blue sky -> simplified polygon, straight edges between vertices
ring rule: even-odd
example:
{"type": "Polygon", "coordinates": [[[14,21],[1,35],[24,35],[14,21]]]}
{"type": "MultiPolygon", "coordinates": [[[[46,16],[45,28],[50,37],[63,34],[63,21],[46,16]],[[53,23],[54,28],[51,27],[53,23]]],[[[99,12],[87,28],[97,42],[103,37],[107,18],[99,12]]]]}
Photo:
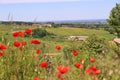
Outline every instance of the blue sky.
{"type": "Polygon", "coordinates": [[[9,20],[11,19],[17,21],[35,21],[33,20],[40,21],[45,21],[62,20],[80,20],[97,19],[107,19],[109,16],[110,10],[114,7],[116,3],[120,3],[120,0],[2,0],[2,1],[0,0],[0,21],[5,20],[5,21],[8,20],[8,16],[9,16],[9,20]]]}

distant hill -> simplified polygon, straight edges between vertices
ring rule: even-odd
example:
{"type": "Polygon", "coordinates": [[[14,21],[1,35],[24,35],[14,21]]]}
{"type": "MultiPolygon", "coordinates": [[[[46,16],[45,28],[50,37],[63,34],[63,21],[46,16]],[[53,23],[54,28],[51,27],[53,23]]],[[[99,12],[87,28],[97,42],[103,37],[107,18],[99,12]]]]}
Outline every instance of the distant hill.
{"type": "MultiPolygon", "coordinates": [[[[78,23],[83,24],[97,24],[102,23],[102,24],[106,23],[106,20],[108,19],[90,19],[88,20],[60,20],[56,21],[58,20],[54,21],[38,21],[34,23],[39,23],[37,24],[45,23],[51,23],[60,24],[64,23],[71,24],[80,24],[78,23]]],[[[12,21],[13,24],[14,23],[21,24],[25,23],[23,24],[33,24],[34,22],[30,21],[32,22],[22,21],[12,21]]],[[[7,24],[11,23],[11,22],[9,21],[0,21],[0,23],[7,24]]]]}
{"type": "Polygon", "coordinates": [[[91,19],[89,20],[66,20],[56,21],[52,21],[55,23],[106,23],[106,19],[91,19]]]}

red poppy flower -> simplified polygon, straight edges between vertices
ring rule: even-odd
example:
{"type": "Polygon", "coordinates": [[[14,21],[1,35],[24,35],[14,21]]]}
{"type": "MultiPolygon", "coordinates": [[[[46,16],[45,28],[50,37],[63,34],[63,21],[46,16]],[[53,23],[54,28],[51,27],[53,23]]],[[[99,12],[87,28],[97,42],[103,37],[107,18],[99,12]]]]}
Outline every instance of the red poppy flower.
{"type": "Polygon", "coordinates": [[[99,71],[95,66],[91,66],[89,67],[85,70],[86,74],[91,75],[98,75],[100,73],[100,69],[99,71]]]}
{"type": "Polygon", "coordinates": [[[80,61],[83,65],[84,61],[84,60],[80,59],[80,61]]]}
{"type": "Polygon", "coordinates": [[[32,29],[26,29],[25,32],[27,34],[32,34],[32,29]]]}
{"type": "Polygon", "coordinates": [[[33,44],[40,44],[40,41],[38,40],[31,40],[30,43],[33,44]]]}
{"type": "Polygon", "coordinates": [[[19,32],[14,32],[12,33],[13,37],[19,37],[19,32]]]}
{"type": "Polygon", "coordinates": [[[84,66],[81,64],[78,63],[74,64],[75,67],[80,69],[84,66]]]}
{"type": "Polygon", "coordinates": [[[38,49],[37,51],[36,49],[36,54],[40,54],[41,51],[38,49]]]}
{"type": "Polygon", "coordinates": [[[20,31],[17,31],[12,33],[13,37],[24,37],[25,36],[24,32],[20,31]]]}
{"type": "Polygon", "coordinates": [[[58,50],[61,50],[61,46],[58,45],[54,47],[58,50]]]}
{"type": "Polygon", "coordinates": [[[41,79],[36,77],[32,80],[39,80],[41,79]]]}
{"type": "Polygon", "coordinates": [[[48,63],[46,62],[42,62],[42,63],[38,65],[42,68],[46,68],[48,65],[48,63]]]}
{"type": "Polygon", "coordinates": [[[70,67],[64,66],[58,66],[57,68],[60,73],[63,74],[68,72],[69,68],[70,67]]]}
{"type": "Polygon", "coordinates": [[[4,56],[2,55],[4,54],[0,52],[0,57],[4,56]]]}
{"type": "Polygon", "coordinates": [[[63,79],[62,75],[59,71],[57,74],[58,79],[61,79],[59,80],[63,79]]]}
{"type": "Polygon", "coordinates": [[[95,62],[95,60],[96,59],[92,58],[91,57],[90,62],[94,63],[92,62],[95,62]]]}
{"type": "Polygon", "coordinates": [[[72,54],[75,56],[79,55],[78,54],[78,51],[76,50],[72,50],[72,54]]]}
{"type": "Polygon", "coordinates": [[[0,50],[6,50],[6,46],[2,44],[0,44],[0,50]]]}
{"type": "Polygon", "coordinates": [[[28,43],[25,42],[21,42],[22,46],[24,46],[28,43]]]}
{"type": "Polygon", "coordinates": [[[24,37],[25,36],[24,32],[20,31],[18,33],[20,37],[24,37]]]}
{"type": "Polygon", "coordinates": [[[21,42],[17,41],[15,43],[14,41],[14,46],[17,47],[18,47],[22,46],[21,42]]]}

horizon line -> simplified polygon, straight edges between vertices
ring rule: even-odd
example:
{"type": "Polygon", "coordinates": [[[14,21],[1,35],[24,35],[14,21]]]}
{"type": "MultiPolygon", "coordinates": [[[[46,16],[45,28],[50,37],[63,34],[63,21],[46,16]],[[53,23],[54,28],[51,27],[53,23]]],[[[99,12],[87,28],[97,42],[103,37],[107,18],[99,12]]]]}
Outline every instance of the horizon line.
{"type": "MultiPolygon", "coordinates": [[[[103,18],[105,19],[77,19],[73,20],[75,19],[71,20],[49,20],[37,21],[35,22],[53,22],[66,21],[84,21],[97,20],[107,20],[107,18],[103,18]]],[[[12,22],[33,22],[35,21],[30,21],[18,20],[14,20],[12,22]]],[[[2,21],[5,22],[11,22],[9,20],[0,20],[1,23],[2,21]]]]}

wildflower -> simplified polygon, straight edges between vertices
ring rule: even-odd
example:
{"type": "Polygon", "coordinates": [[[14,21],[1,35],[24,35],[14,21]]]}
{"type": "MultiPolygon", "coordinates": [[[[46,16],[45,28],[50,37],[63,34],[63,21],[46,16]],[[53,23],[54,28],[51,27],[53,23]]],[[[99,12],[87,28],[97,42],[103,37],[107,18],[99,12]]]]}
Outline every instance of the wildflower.
{"type": "Polygon", "coordinates": [[[58,50],[61,50],[61,46],[58,45],[54,47],[58,50]]]}
{"type": "Polygon", "coordinates": [[[26,35],[21,31],[19,31],[18,34],[20,37],[24,37],[26,35]]]}
{"type": "Polygon", "coordinates": [[[98,75],[100,73],[100,69],[99,71],[95,66],[91,66],[85,70],[86,74],[91,75],[98,75]]]}
{"type": "Polygon", "coordinates": [[[40,44],[40,41],[38,40],[31,40],[30,43],[33,44],[40,44]]]}
{"type": "Polygon", "coordinates": [[[25,42],[21,42],[22,46],[24,46],[28,43],[25,42]]]}
{"type": "Polygon", "coordinates": [[[32,34],[32,29],[26,29],[25,32],[27,34],[32,34]]]}
{"type": "Polygon", "coordinates": [[[92,62],[95,62],[95,60],[96,59],[92,58],[91,57],[90,62],[94,63],[92,62]]]}
{"type": "Polygon", "coordinates": [[[63,79],[62,75],[59,71],[57,74],[58,79],[61,79],[59,80],[63,79]]]}
{"type": "Polygon", "coordinates": [[[4,56],[2,55],[4,54],[0,52],[0,57],[4,56]]]}
{"type": "Polygon", "coordinates": [[[13,32],[12,35],[14,37],[24,37],[25,36],[24,32],[20,31],[15,31],[17,32],[13,32]]]}
{"type": "Polygon", "coordinates": [[[72,54],[75,56],[79,55],[78,54],[78,51],[76,50],[72,50],[72,54]]]}
{"type": "Polygon", "coordinates": [[[6,50],[6,46],[2,44],[0,44],[0,50],[6,50]]]}
{"type": "Polygon", "coordinates": [[[38,49],[37,51],[36,49],[36,54],[40,54],[41,51],[38,49]]]}
{"type": "Polygon", "coordinates": [[[46,62],[42,62],[42,63],[38,65],[42,68],[46,68],[48,65],[48,63],[46,62]]]}
{"type": "Polygon", "coordinates": [[[32,80],[40,80],[40,78],[36,77],[32,80]]]}
{"type": "Polygon", "coordinates": [[[83,65],[84,61],[84,60],[80,59],[80,61],[83,65]]]}
{"type": "Polygon", "coordinates": [[[81,69],[83,67],[82,64],[77,63],[73,65],[76,66],[74,67],[81,69]]]}
{"type": "Polygon", "coordinates": [[[70,67],[64,66],[58,66],[57,68],[60,73],[63,74],[68,72],[69,68],[70,67]]]}
{"type": "Polygon", "coordinates": [[[21,42],[17,41],[15,43],[14,41],[14,46],[17,47],[18,47],[22,46],[21,42]]]}
{"type": "Polygon", "coordinates": [[[19,37],[19,32],[13,32],[12,35],[14,37],[19,37]]]}

